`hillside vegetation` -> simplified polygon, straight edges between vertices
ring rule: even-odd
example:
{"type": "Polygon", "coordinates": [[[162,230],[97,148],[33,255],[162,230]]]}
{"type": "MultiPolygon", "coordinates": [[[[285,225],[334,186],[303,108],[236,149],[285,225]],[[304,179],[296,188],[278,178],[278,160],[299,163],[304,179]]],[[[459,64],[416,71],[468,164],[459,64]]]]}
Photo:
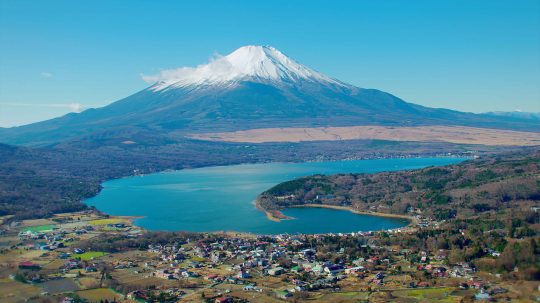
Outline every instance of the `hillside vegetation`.
{"type": "MultiPolygon", "coordinates": [[[[124,143],[128,138],[113,139],[95,138],[80,138],[76,141],[47,148],[33,148],[0,144],[0,215],[15,215],[17,219],[47,217],[54,213],[74,211],[87,207],[81,201],[97,194],[101,188],[100,183],[107,180],[138,174],[146,174],[171,169],[178,169],[207,166],[274,161],[302,161],[320,159],[394,157],[406,154],[431,156],[442,151],[458,153],[474,148],[466,145],[453,145],[445,143],[426,143],[361,140],[343,142],[338,146],[331,142],[279,143],[256,144],[208,142],[192,140],[186,140],[179,143],[160,145],[164,142],[148,143],[149,138],[137,138],[135,142],[124,143]]],[[[152,140],[159,140],[159,136],[154,136],[152,140]]],[[[482,150],[489,151],[491,147],[486,147],[482,150]]]]}
{"type": "Polygon", "coordinates": [[[540,151],[532,151],[528,153],[509,154],[487,157],[483,159],[470,160],[460,164],[443,167],[433,167],[417,170],[379,173],[375,174],[343,174],[327,176],[317,175],[302,178],[282,183],[263,193],[259,198],[259,205],[266,209],[279,209],[302,204],[323,204],[350,207],[357,210],[375,210],[394,214],[417,213],[432,215],[439,220],[454,218],[458,216],[469,217],[488,212],[523,209],[529,209],[540,202],[540,181],[539,177],[540,151]]]}
{"type": "Polygon", "coordinates": [[[371,174],[346,174],[327,176],[316,175],[282,183],[261,194],[258,199],[259,207],[274,213],[284,208],[306,204],[315,204],[347,206],[355,210],[373,211],[414,216],[435,222],[428,227],[420,228],[396,238],[382,237],[380,245],[396,245],[403,248],[428,251],[433,254],[443,251],[449,251],[448,259],[450,263],[471,262],[479,269],[495,273],[503,273],[507,279],[540,279],[540,151],[532,151],[523,153],[497,155],[444,167],[434,167],[417,170],[371,174]]]}

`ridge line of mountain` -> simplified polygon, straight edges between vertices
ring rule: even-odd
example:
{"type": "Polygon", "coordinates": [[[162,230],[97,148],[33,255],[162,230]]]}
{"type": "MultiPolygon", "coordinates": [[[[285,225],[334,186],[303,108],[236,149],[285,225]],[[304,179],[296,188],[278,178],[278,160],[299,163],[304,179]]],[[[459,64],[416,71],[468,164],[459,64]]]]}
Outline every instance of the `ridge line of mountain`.
{"type": "Polygon", "coordinates": [[[370,125],[391,126],[453,125],[485,128],[540,132],[540,120],[528,119],[514,115],[475,114],[446,109],[431,108],[407,102],[389,93],[374,89],[361,88],[339,81],[298,63],[274,48],[268,47],[249,46],[240,48],[231,54],[194,68],[183,68],[162,72],[156,79],[155,84],[132,95],[103,107],[70,114],[53,119],[14,128],[0,129],[0,142],[11,144],[39,146],[80,145],[80,141],[91,142],[97,146],[118,146],[121,142],[130,141],[145,146],[165,145],[184,140],[187,134],[194,133],[223,132],[273,127],[325,127],[370,125]],[[155,89],[165,82],[164,89],[155,89]]]}

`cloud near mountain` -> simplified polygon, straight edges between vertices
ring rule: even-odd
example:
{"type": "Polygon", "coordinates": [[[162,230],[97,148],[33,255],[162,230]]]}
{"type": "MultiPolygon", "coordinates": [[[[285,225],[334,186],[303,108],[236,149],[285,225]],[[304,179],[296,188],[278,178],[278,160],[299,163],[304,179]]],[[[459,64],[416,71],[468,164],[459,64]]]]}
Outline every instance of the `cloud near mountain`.
{"type": "Polygon", "coordinates": [[[210,57],[207,64],[202,64],[195,67],[183,67],[168,69],[162,69],[158,74],[149,75],[141,74],[141,78],[146,82],[150,84],[153,84],[161,81],[172,82],[183,78],[198,71],[208,64],[213,64],[215,69],[223,73],[224,73],[233,69],[233,67],[230,62],[228,62],[224,56],[216,53],[214,56],[210,57]]]}

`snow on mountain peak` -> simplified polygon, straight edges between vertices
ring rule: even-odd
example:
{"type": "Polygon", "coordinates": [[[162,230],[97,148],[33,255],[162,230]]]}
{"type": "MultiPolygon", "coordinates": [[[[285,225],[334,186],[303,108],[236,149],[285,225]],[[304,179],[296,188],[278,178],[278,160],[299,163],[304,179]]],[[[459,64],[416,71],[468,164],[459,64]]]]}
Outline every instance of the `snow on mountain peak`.
{"type": "Polygon", "coordinates": [[[198,85],[229,85],[241,81],[268,82],[294,82],[302,80],[334,84],[342,86],[345,85],[338,81],[298,63],[275,48],[270,46],[255,46],[251,45],[241,47],[228,55],[211,60],[208,64],[201,65],[194,68],[187,67],[171,70],[166,70],[155,76],[148,76],[142,77],[149,82],[156,82],[150,89],[156,91],[198,85]]]}

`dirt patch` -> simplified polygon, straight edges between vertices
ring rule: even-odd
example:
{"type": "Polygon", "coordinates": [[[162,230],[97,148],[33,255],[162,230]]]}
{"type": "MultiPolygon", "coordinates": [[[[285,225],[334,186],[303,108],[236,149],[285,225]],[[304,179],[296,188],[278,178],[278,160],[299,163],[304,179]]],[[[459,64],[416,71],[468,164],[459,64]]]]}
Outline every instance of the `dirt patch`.
{"type": "Polygon", "coordinates": [[[461,144],[473,144],[497,146],[533,146],[540,145],[540,133],[503,130],[482,128],[451,126],[390,127],[382,126],[352,126],[350,127],[329,127],[307,128],[269,128],[230,132],[198,134],[193,134],[189,137],[200,140],[255,143],[276,142],[328,141],[353,140],[369,139],[376,140],[407,141],[432,142],[445,142],[461,144]]]}

